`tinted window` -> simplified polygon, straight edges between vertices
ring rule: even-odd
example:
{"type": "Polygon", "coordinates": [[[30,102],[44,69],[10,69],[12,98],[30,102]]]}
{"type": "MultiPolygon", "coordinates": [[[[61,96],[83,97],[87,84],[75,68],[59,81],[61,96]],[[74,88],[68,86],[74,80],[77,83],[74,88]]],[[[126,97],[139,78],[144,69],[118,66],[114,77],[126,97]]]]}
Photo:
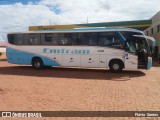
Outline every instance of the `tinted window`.
{"type": "Polygon", "coordinates": [[[40,34],[30,34],[30,39],[29,40],[30,44],[37,45],[41,44],[40,43],[40,34]]]}
{"type": "Polygon", "coordinates": [[[121,33],[126,40],[132,40],[134,38],[133,35],[144,35],[142,33],[134,32],[121,31],[120,33],[121,33]]]}
{"type": "Polygon", "coordinates": [[[148,35],[148,31],[147,30],[146,35],[148,35]]]}
{"type": "Polygon", "coordinates": [[[19,45],[23,45],[23,34],[15,34],[14,38],[15,36],[14,43],[14,44],[19,45]]]}
{"type": "Polygon", "coordinates": [[[151,30],[151,34],[153,34],[153,27],[151,30]]]}
{"type": "Polygon", "coordinates": [[[42,37],[42,42],[43,40],[42,44],[45,45],[58,45],[58,34],[54,34],[50,33],[51,34],[43,34],[42,37]],[[44,36],[44,37],[43,38],[43,36],[44,36]]]}
{"type": "Polygon", "coordinates": [[[96,33],[79,33],[78,36],[78,41],[79,45],[91,45],[92,46],[97,45],[98,38],[98,34],[96,33]]]}
{"type": "Polygon", "coordinates": [[[52,34],[52,44],[54,45],[58,45],[58,34],[52,34]]]}
{"type": "Polygon", "coordinates": [[[16,35],[12,34],[8,34],[7,38],[8,36],[8,41],[10,44],[14,44],[14,36],[16,35]]]}
{"type": "Polygon", "coordinates": [[[127,49],[125,49],[129,52],[131,52],[135,53],[136,51],[137,48],[138,50],[138,45],[134,43],[136,42],[133,40],[131,40],[127,42],[127,49]]]}
{"type": "Polygon", "coordinates": [[[59,45],[72,45],[72,34],[66,33],[62,34],[59,34],[59,45]]]}
{"type": "Polygon", "coordinates": [[[29,45],[29,34],[24,34],[24,45],[29,45]]]}
{"type": "Polygon", "coordinates": [[[40,40],[40,34],[24,34],[24,45],[40,45],[41,41],[40,40]]]}
{"type": "Polygon", "coordinates": [[[117,34],[115,33],[117,32],[101,32],[103,33],[99,33],[99,45],[102,46],[108,46],[119,45],[120,44],[120,40],[117,34]]]}
{"type": "Polygon", "coordinates": [[[160,32],[160,25],[157,25],[157,32],[160,32]]]}
{"type": "Polygon", "coordinates": [[[45,34],[45,42],[50,43],[52,42],[52,34],[45,34]]]}
{"type": "Polygon", "coordinates": [[[70,37],[72,41],[72,45],[78,45],[78,34],[76,33],[71,33],[70,37]]]}
{"type": "MultiPolygon", "coordinates": [[[[79,45],[96,46],[110,46],[119,45],[120,43],[120,41],[118,35],[117,36],[116,32],[100,32],[96,33],[96,32],[94,33],[62,33],[56,34],[58,33],[53,33],[31,34],[17,34],[13,35],[13,34],[8,35],[9,42],[13,44],[14,43],[20,45],[79,45]]],[[[128,35],[127,33],[126,35],[128,35]]]]}

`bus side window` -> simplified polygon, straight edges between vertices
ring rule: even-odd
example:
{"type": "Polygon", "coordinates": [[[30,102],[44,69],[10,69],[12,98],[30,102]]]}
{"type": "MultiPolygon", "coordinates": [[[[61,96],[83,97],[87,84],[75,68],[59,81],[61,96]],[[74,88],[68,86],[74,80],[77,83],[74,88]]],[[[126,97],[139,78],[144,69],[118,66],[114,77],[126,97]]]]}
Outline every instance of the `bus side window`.
{"type": "Polygon", "coordinates": [[[58,45],[58,34],[54,33],[53,35],[52,44],[54,45],[58,45]]]}
{"type": "Polygon", "coordinates": [[[15,34],[15,39],[14,43],[17,45],[23,45],[23,34],[15,34]]]}
{"type": "Polygon", "coordinates": [[[45,42],[47,43],[51,43],[52,41],[52,34],[45,34],[45,42]]]}
{"type": "Polygon", "coordinates": [[[29,34],[24,34],[24,45],[29,45],[29,34]]]}
{"type": "Polygon", "coordinates": [[[92,46],[97,45],[97,33],[81,33],[79,34],[78,35],[79,45],[88,45],[92,46]]]}
{"type": "Polygon", "coordinates": [[[13,34],[8,34],[7,38],[8,36],[8,42],[11,44],[15,44],[15,35],[13,34]]]}
{"type": "Polygon", "coordinates": [[[78,45],[86,45],[87,40],[86,42],[84,39],[84,33],[78,33],[78,45]]]}
{"type": "Polygon", "coordinates": [[[71,33],[71,39],[72,45],[78,45],[78,34],[76,33],[71,33]]]}
{"type": "Polygon", "coordinates": [[[67,33],[63,34],[59,34],[59,45],[72,45],[71,34],[67,33]]]}
{"type": "Polygon", "coordinates": [[[51,33],[47,34],[42,34],[44,35],[44,39],[42,40],[43,42],[42,41],[43,45],[51,45],[52,43],[52,41],[53,37],[51,33]]]}
{"type": "Polygon", "coordinates": [[[40,45],[40,34],[30,34],[29,37],[29,44],[34,45],[40,45]]]}
{"type": "Polygon", "coordinates": [[[109,46],[112,42],[113,38],[106,32],[101,32],[103,33],[99,33],[99,45],[102,46],[109,46]]]}
{"type": "Polygon", "coordinates": [[[41,34],[41,44],[44,45],[58,45],[58,34],[53,34],[55,33],[51,34],[53,33],[50,33],[46,34],[41,34]]]}
{"type": "Polygon", "coordinates": [[[116,33],[114,32],[101,32],[103,33],[99,33],[99,45],[102,46],[111,46],[120,45],[120,40],[116,33]]]}
{"type": "Polygon", "coordinates": [[[96,46],[97,44],[98,34],[96,33],[90,33],[89,44],[91,46],[96,46]]]}

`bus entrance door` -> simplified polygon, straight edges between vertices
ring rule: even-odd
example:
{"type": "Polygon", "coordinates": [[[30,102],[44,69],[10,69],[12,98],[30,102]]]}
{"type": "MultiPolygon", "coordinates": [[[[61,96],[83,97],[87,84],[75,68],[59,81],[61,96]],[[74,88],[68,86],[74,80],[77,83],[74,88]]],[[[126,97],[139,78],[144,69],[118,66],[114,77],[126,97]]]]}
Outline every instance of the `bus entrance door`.
{"type": "Polygon", "coordinates": [[[125,53],[124,57],[125,61],[125,69],[131,69],[136,70],[138,67],[137,68],[138,64],[138,57],[131,54],[125,53]]]}

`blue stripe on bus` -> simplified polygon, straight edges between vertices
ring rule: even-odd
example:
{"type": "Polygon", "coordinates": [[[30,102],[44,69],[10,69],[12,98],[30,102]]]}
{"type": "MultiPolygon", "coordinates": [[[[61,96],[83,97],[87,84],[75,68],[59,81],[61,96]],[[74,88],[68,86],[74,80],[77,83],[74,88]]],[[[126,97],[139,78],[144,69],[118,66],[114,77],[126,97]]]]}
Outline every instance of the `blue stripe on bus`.
{"type": "Polygon", "coordinates": [[[43,60],[43,64],[46,66],[59,66],[61,65],[56,62],[50,59],[43,56],[38,55],[31,53],[25,52],[18,50],[17,50],[7,47],[7,60],[9,63],[18,64],[22,64],[31,65],[32,63],[32,58],[36,56],[41,58],[43,60]]]}

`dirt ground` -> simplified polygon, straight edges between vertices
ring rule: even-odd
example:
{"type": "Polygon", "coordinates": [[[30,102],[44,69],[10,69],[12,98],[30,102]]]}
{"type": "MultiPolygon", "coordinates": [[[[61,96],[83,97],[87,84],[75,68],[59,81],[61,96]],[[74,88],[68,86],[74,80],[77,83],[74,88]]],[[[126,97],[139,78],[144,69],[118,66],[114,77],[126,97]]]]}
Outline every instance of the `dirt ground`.
{"type": "MultiPolygon", "coordinates": [[[[102,69],[92,69],[58,68],[48,68],[41,70],[36,70],[29,66],[8,64],[4,55],[0,57],[0,111],[151,111],[160,111],[160,65],[154,65],[151,70],[126,71],[126,70],[121,73],[112,73],[108,70],[102,69]]],[[[41,118],[44,119],[56,119],[79,120],[83,119],[87,120],[108,119],[114,120],[117,118],[41,118]]],[[[139,120],[141,118],[118,118],[118,120],[133,119],[139,120]]],[[[159,118],[151,118],[156,120],[159,118]]]]}

